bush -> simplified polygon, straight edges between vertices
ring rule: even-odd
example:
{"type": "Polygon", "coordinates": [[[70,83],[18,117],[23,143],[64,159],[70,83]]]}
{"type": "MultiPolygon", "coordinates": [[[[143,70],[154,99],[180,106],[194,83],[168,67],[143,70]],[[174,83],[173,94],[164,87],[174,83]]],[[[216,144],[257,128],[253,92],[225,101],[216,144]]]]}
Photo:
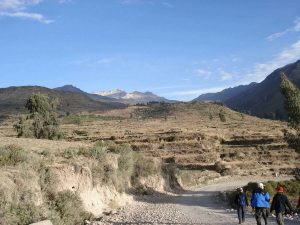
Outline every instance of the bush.
{"type": "Polygon", "coordinates": [[[69,148],[65,150],[62,155],[64,158],[69,159],[76,158],[79,154],[80,150],[72,148],[69,148]]]}
{"type": "Polygon", "coordinates": [[[18,204],[12,203],[2,203],[0,206],[0,224],[11,225],[26,225],[37,222],[44,219],[44,218],[41,211],[39,207],[36,206],[32,203],[22,203],[22,202],[18,204]]]}
{"type": "Polygon", "coordinates": [[[224,110],[222,109],[221,111],[220,109],[219,116],[221,122],[226,122],[226,118],[224,110]]]}
{"type": "Polygon", "coordinates": [[[127,187],[134,170],[134,155],[135,155],[131,148],[130,148],[127,146],[124,147],[126,148],[121,149],[120,155],[118,158],[118,167],[117,174],[118,178],[119,179],[115,180],[115,186],[119,192],[122,192],[126,190],[126,186],[127,187]]]}
{"type": "Polygon", "coordinates": [[[137,154],[136,156],[134,168],[134,177],[138,178],[139,177],[148,177],[150,176],[159,174],[160,170],[159,166],[154,162],[153,158],[147,158],[143,155],[141,154],[137,154]]]}
{"type": "Polygon", "coordinates": [[[51,202],[50,207],[53,212],[52,217],[53,222],[58,225],[83,224],[85,219],[89,219],[90,215],[83,209],[83,205],[79,195],[68,190],[67,191],[63,191],[58,193],[55,197],[55,199],[51,202]]]}
{"type": "Polygon", "coordinates": [[[27,154],[22,148],[15,145],[8,145],[10,146],[0,147],[0,166],[14,166],[27,160],[27,154]]]}

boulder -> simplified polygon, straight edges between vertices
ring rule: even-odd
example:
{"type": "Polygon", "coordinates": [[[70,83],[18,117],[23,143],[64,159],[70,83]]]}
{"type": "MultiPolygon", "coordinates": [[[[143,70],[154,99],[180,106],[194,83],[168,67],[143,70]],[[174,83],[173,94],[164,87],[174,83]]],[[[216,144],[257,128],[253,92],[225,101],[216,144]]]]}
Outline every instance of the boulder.
{"type": "Polygon", "coordinates": [[[53,225],[51,221],[50,220],[46,220],[44,221],[43,221],[31,224],[29,225],[53,225]]]}

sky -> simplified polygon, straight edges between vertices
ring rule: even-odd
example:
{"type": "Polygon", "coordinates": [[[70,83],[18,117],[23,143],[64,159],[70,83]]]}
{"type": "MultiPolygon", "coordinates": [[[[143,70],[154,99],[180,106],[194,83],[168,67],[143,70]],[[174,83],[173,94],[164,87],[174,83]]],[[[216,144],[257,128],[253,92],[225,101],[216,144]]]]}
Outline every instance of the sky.
{"type": "Polygon", "coordinates": [[[0,0],[0,88],[11,86],[36,85],[52,88],[71,84],[87,92],[93,92],[119,88],[129,92],[136,91],[150,91],[170,99],[183,100],[191,100],[203,93],[220,91],[222,89],[252,82],[260,82],[275,69],[300,59],[300,0],[130,0],[0,0]]]}

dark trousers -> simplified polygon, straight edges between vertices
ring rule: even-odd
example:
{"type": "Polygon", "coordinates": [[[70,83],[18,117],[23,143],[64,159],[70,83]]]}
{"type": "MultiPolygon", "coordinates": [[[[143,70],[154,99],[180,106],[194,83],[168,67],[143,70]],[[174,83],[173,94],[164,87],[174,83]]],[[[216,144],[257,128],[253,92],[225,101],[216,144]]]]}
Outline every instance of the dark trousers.
{"type": "Polygon", "coordinates": [[[238,206],[237,211],[239,222],[240,223],[244,222],[245,220],[245,211],[246,207],[244,206],[238,206]]]}
{"type": "Polygon", "coordinates": [[[276,211],[276,216],[277,224],[280,225],[284,225],[284,220],[283,213],[282,212],[278,212],[278,214],[276,211]]]}
{"type": "Polygon", "coordinates": [[[255,216],[257,223],[257,225],[262,225],[261,219],[263,218],[263,219],[265,223],[265,225],[269,224],[268,223],[267,221],[268,213],[268,209],[266,208],[262,208],[259,207],[255,208],[255,216]]]}

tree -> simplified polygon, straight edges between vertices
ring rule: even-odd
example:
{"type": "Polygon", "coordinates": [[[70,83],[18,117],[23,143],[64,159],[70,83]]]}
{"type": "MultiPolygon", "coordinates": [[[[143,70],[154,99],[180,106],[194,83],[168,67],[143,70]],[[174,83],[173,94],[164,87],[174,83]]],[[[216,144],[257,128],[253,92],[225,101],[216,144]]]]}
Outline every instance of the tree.
{"type": "Polygon", "coordinates": [[[219,113],[219,117],[221,122],[226,122],[226,118],[225,113],[223,109],[221,109],[219,113]]]}
{"type": "Polygon", "coordinates": [[[32,94],[26,102],[25,106],[28,110],[30,114],[25,120],[23,117],[20,118],[18,123],[14,125],[14,127],[18,133],[18,137],[34,137],[40,139],[58,139],[62,138],[62,133],[59,128],[59,121],[56,112],[56,107],[58,102],[54,100],[50,101],[48,96],[41,94],[32,94]]]}
{"type": "Polygon", "coordinates": [[[281,75],[282,80],[281,85],[281,91],[283,95],[285,98],[285,108],[288,114],[288,124],[293,130],[292,132],[286,131],[285,132],[285,137],[291,147],[295,148],[298,151],[300,151],[300,92],[298,88],[288,79],[286,75],[282,72],[281,75]]]}

